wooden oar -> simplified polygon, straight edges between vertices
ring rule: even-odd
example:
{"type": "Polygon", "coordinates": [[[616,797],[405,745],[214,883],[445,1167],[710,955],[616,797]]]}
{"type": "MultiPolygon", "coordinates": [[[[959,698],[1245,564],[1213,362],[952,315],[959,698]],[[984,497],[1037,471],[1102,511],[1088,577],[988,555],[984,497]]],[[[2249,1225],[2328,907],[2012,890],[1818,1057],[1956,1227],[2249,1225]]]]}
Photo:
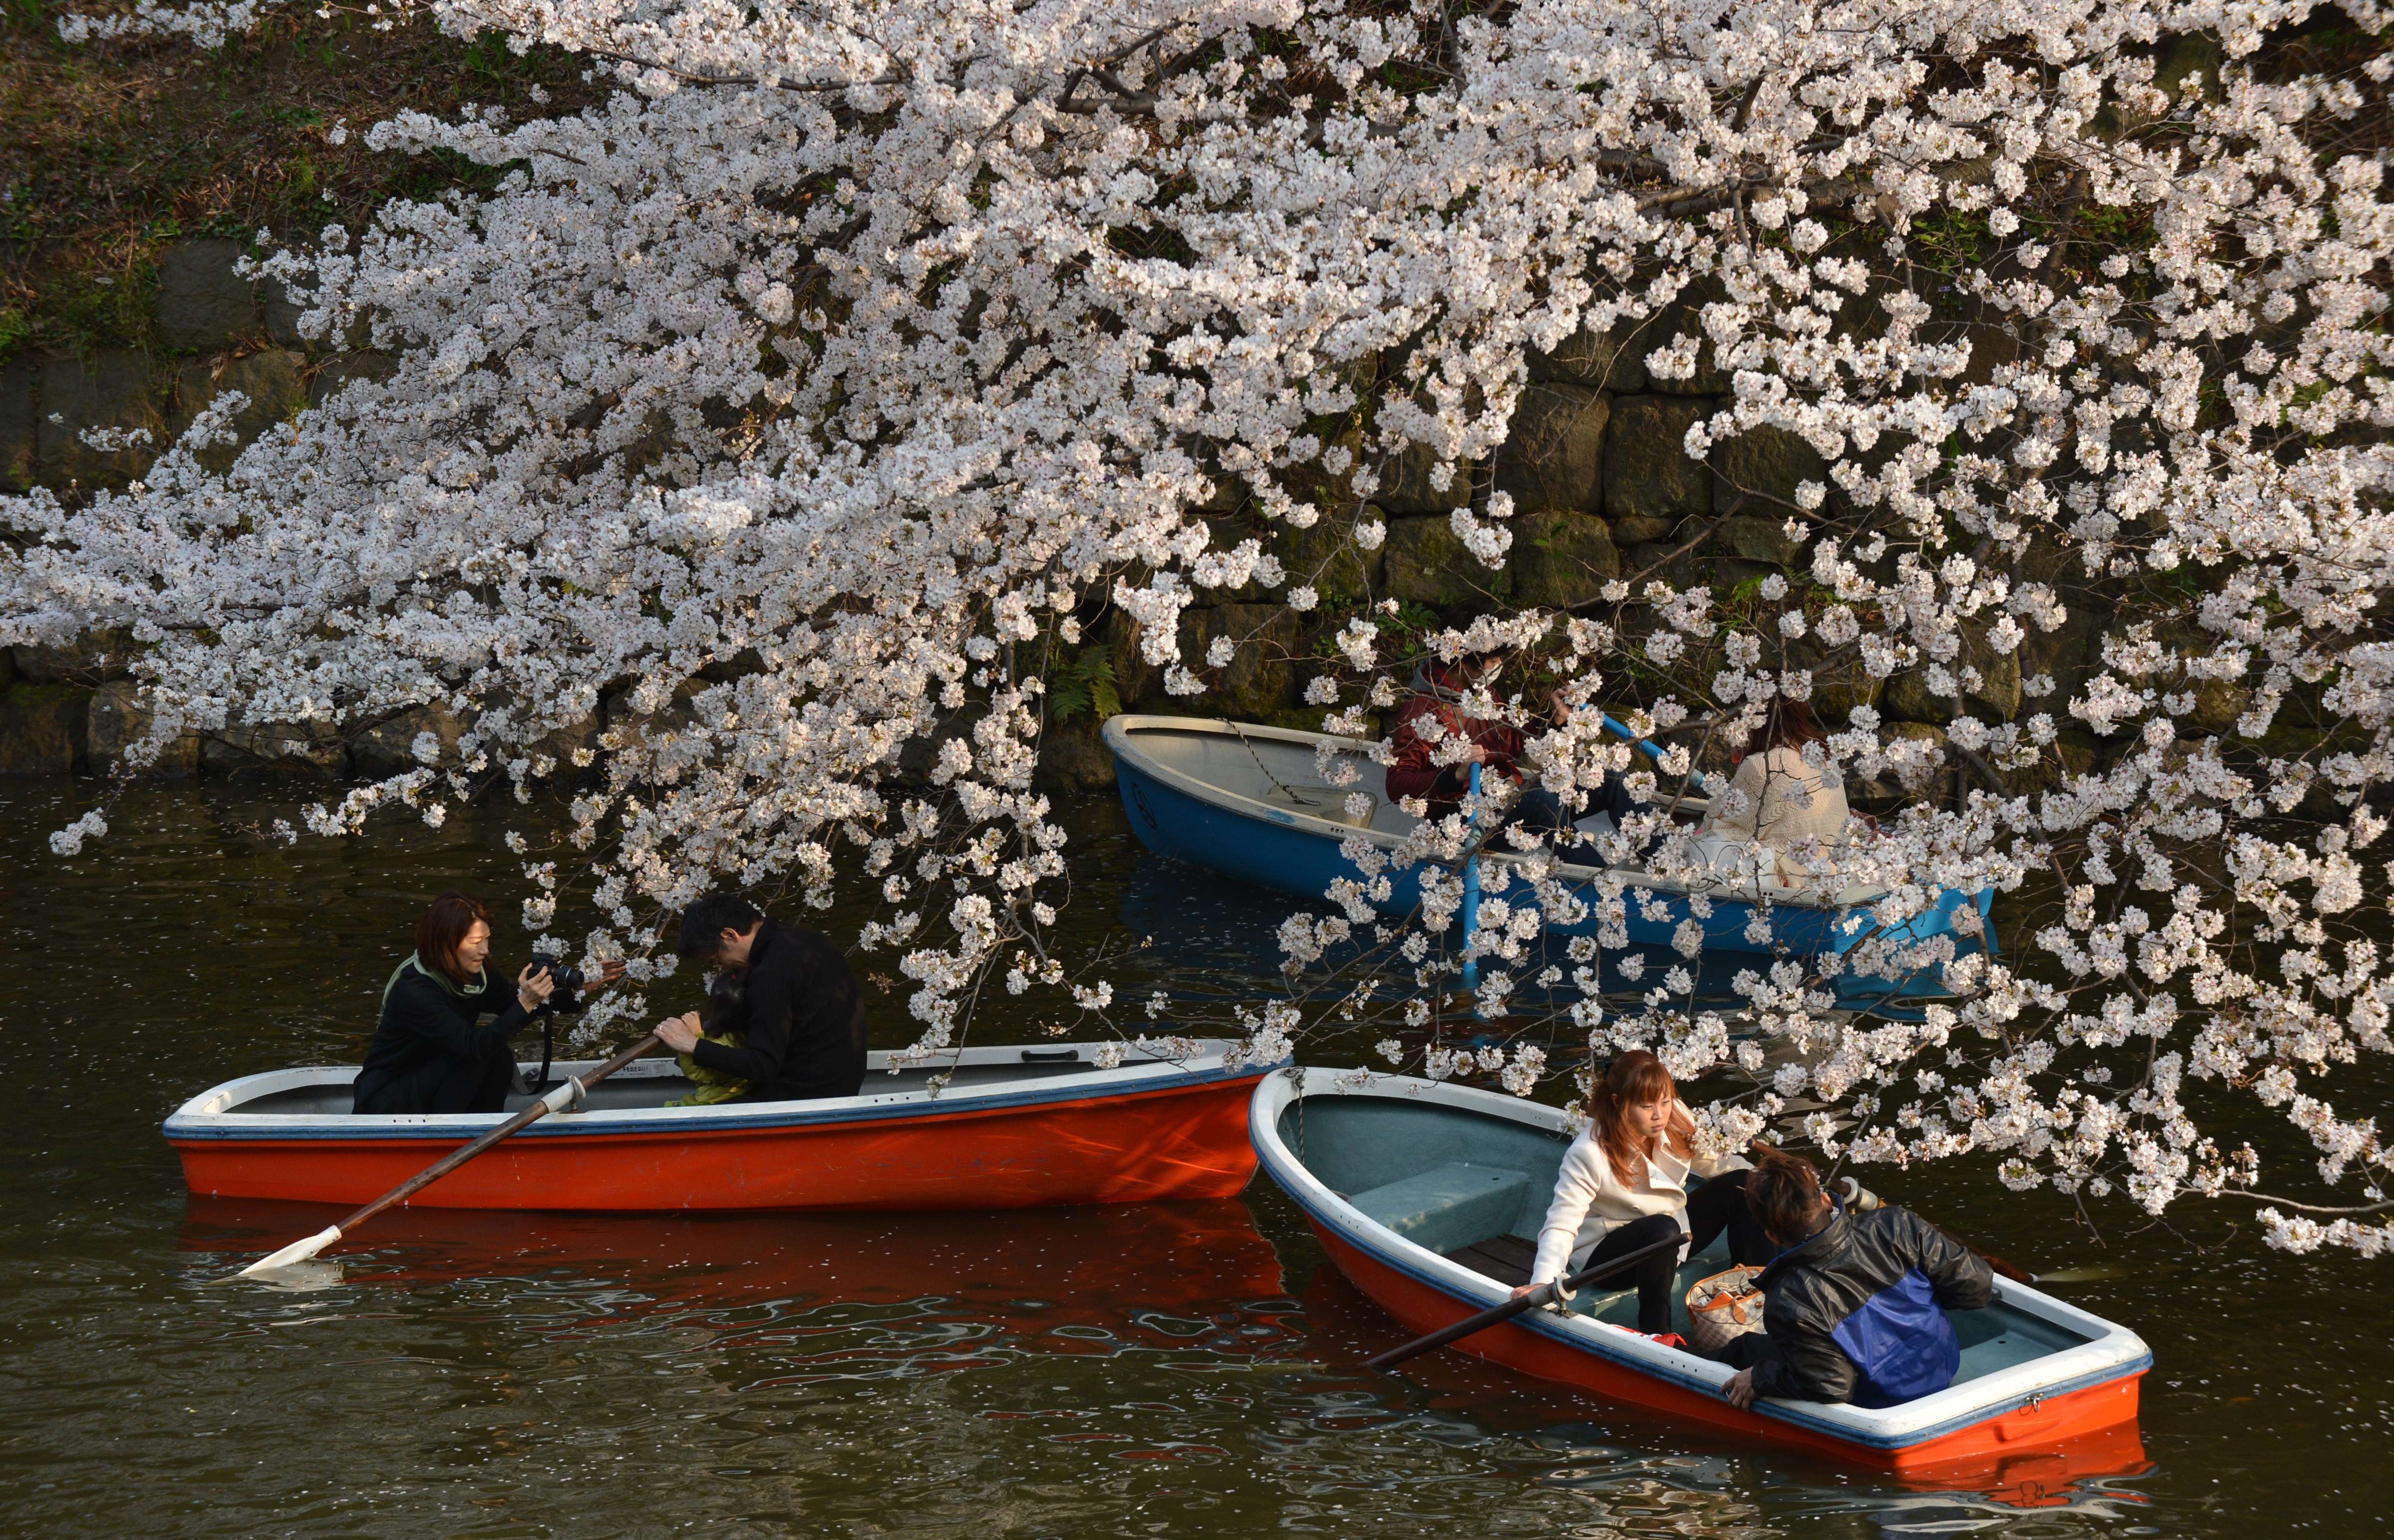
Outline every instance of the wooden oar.
{"type": "Polygon", "coordinates": [[[349,1215],[339,1223],[260,1259],[234,1276],[252,1277],[304,1262],[378,1214],[397,1204],[546,1114],[561,1111],[576,1102],[588,1088],[657,1046],[660,1040],[651,1033],[587,1075],[569,1079],[486,1134],[445,1156],[402,1184],[349,1215]]]}
{"type": "Polygon", "coordinates": [[[1676,1234],[1556,1282],[1541,1285],[1527,1294],[1368,1360],[1366,1367],[1380,1369],[1391,1367],[1499,1323],[1559,1297],[1567,1298],[1580,1287],[1615,1274],[1665,1249],[1675,1253],[1687,1237],[1676,1234]]]}

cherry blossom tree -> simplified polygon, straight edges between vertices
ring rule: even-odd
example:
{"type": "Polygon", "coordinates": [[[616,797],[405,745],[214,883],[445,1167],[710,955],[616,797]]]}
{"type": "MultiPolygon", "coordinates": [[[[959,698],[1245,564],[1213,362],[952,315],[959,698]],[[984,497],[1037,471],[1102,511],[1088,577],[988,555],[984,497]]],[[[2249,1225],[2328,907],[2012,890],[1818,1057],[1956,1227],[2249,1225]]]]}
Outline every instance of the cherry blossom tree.
{"type": "MultiPolygon", "coordinates": [[[[310,297],[303,330],[366,338],[396,364],[206,469],[237,401],[220,401],[127,491],[0,501],[0,640],[130,627],[156,729],[133,763],[184,729],[445,713],[463,737],[309,815],[319,835],[579,770],[569,853],[528,863],[537,928],[565,886],[596,900],[592,950],[638,949],[656,915],[715,882],[871,885],[887,907],[861,940],[901,957],[927,1055],[952,1043],[983,986],[1061,989],[1112,1027],[1112,987],[1056,948],[1066,841],[1033,783],[1050,661],[1107,609],[1127,615],[1174,694],[1197,695],[1242,642],[1181,655],[1179,614],[1204,594],[1258,586],[1321,621],[1319,580],[1249,541],[1220,547],[1199,507],[1230,487],[1274,526],[1382,539],[1371,499],[1402,466],[1426,467],[1466,550],[1493,572],[1507,560],[1516,509],[1484,477],[1541,355],[1629,336],[1651,375],[1724,382],[1685,453],[1769,434],[1811,455],[1819,473],[1739,500],[1801,554],[1748,592],[1689,579],[1673,551],[1568,612],[1490,609],[1427,639],[1530,660],[1476,709],[1522,722],[1546,788],[1572,796],[1632,759],[1578,704],[1611,703],[1672,746],[1636,783],[1727,793],[1714,756],[1778,695],[1831,703],[1831,683],[1912,675],[1953,709],[1940,741],[1896,735],[1848,689],[1823,758],[1925,794],[1874,835],[1814,852],[1814,877],[1874,892],[1872,921],[1894,928],[1953,888],[2048,897],[2052,918],[2005,958],[1943,941],[1859,957],[1869,972],[1934,972],[1947,994],[1909,1020],[1847,1013],[1816,958],[1757,959],[1737,1020],[1698,1007],[1684,966],[1625,1007],[1598,998],[1607,936],[1542,944],[1564,907],[1591,902],[1605,930],[1636,895],[1557,876],[1591,854],[1530,843],[1467,938],[1456,875],[1474,826],[1432,819],[1283,928],[1291,991],[1251,1012],[1250,1055],[1389,1019],[1394,1060],[1531,1090],[1551,1073],[1539,1043],[1464,1052],[1437,1031],[1467,960],[1486,1009],[1566,1019],[1592,1051],[1655,1045],[1677,1072],[1746,1076],[1707,1112],[1708,1137],[1741,1141],[1810,1105],[1809,1138],[1858,1163],[1990,1154],[2006,1181],[2164,1210],[2189,1196],[2255,1201],[2275,1245],[2387,1250],[2387,1147],[2349,1102],[2384,1082],[2393,864],[2365,857],[2384,829],[2394,659],[2375,597],[2391,577],[2387,50],[2380,6],[2110,0],[1542,0],[1480,10],[1439,0],[443,1],[441,26],[577,52],[614,91],[587,112],[378,123],[370,143],[504,168],[495,191],[400,204],[265,265],[310,297]],[[2062,575],[2116,597],[2083,679],[2028,676],[2018,712],[1983,710],[1985,677],[2073,622],[2062,575]],[[2259,1105],[2319,1179],[2297,1200],[2223,1131],[2259,1105]],[[1372,891],[1396,867],[1421,876],[1419,910],[1383,915],[1372,891]],[[553,746],[606,697],[616,703],[596,750],[553,746]],[[1949,763],[1969,772],[1966,796],[1925,795],[1949,763]]],[[[1309,688],[1331,732],[1359,733],[1397,698],[1388,609],[1330,615],[1335,660],[1309,688]]],[[[204,45],[255,21],[259,6],[155,7],[69,19],[71,36],[182,32],[204,45]]],[[[1657,834],[1656,870],[1690,870],[1687,838],[1632,828],[1595,865],[1657,834]]],[[[56,837],[64,855],[106,828],[95,811],[56,837]]]]}

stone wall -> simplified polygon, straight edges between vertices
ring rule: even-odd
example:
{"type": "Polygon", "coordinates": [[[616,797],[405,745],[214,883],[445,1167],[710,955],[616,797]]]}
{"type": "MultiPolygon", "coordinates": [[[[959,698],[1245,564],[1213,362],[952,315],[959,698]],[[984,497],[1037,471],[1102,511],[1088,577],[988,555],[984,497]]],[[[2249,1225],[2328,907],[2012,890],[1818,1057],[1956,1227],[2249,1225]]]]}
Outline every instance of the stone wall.
{"type": "Polygon", "coordinates": [[[20,353],[0,365],[0,491],[21,493],[33,486],[119,488],[144,473],[156,454],[221,392],[237,388],[250,402],[235,422],[244,441],[322,397],[339,383],[384,365],[378,355],[312,347],[296,332],[298,310],[272,283],[255,284],[234,273],[241,243],[211,238],[167,247],[160,259],[153,306],[155,349],[101,349],[82,356],[20,353]],[[83,430],[107,427],[149,429],[149,447],[107,454],[82,443],[83,430]]]}
{"type": "MultiPolygon", "coordinates": [[[[98,636],[70,649],[38,647],[0,648],[0,774],[108,774],[132,743],[148,736],[152,718],[138,705],[136,684],[126,675],[127,648],[122,637],[98,636]]],[[[322,725],[244,725],[210,734],[187,733],[167,749],[151,773],[164,777],[295,778],[331,781],[354,776],[388,776],[417,766],[414,744],[428,731],[441,747],[438,763],[453,764],[466,724],[443,707],[425,706],[338,731],[322,725]]],[[[546,740],[538,749],[567,764],[577,749],[593,748],[610,714],[602,712],[546,740]]],[[[612,715],[628,725],[637,720],[619,711],[612,715]]]]}
{"type": "MultiPolygon", "coordinates": [[[[1429,454],[1418,449],[1385,468],[1368,517],[1387,524],[1383,548],[1360,552],[1339,520],[1301,532],[1255,517],[1232,478],[1205,512],[1223,545],[1256,537],[1322,600],[1313,615],[1301,617],[1263,589],[1208,593],[1179,620],[1183,661],[1198,666],[1216,638],[1228,638],[1232,655],[1199,697],[1172,696],[1140,653],[1136,625],[1116,612],[1089,644],[1103,649],[1125,709],[1207,715],[1317,729],[1323,711],[1301,704],[1304,685],[1322,666],[1323,637],[1361,602],[1391,598],[1454,621],[1500,603],[1560,608],[1595,604],[1608,580],[1645,570],[1724,591],[1793,563],[1800,547],[1784,528],[1797,483],[1824,476],[1818,455],[1793,435],[1764,429],[1717,446],[1708,465],[1690,460],[1682,447],[1689,427],[1716,409],[1728,382],[1708,369],[1682,381],[1651,376],[1642,358],[1692,319],[1667,313],[1631,337],[1582,333],[1537,358],[1509,440],[1490,464],[1464,467],[1448,489],[1431,489],[1429,454]],[[1467,552],[1449,521],[1458,504],[1483,505],[1491,490],[1509,494],[1516,507],[1508,561],[1492,572],[1467,552]]],[[[222,390],[239,388],[251,401],[237,423],[244,441],[385,361],[375,353],[311,348],[296,334],[296,307],[234,274],[238,243],[211,239],[171,247],[160,264],[154,323],[160,352],[102,351],[85,358],[18,356],[0,367],[0,489],[121,486],[145,470],[155,451],[103,454],[80,443],[86,427],[147,427],[163,444],[222,390]]],[[[100,772],[141,729],[117,649],[96,644],[71,657],[22,647],[0,661],[0,773],[100,772]]],[[[180,746],[164,768],[174,773],[336,775],[402,769],[420,724],[410,718],[342,736],[297,729],[251,728],[180,746]]],[[[1965,647],[1979,674],[1966,706],[1996,720],[2066,704],[2100,616],[2099,595],[2071,593],[2072,625],[2055,636],[2033,635],[2017,657],[1965,647]],[[2020,681],[2041,672],[2056,677],[2054,698],[2025,702],[2020,681]]],[[[1822,675],[1819,696],[1835,719],[1861,702],[1940,739],[1954,708],[1911,675],[1882,683],[1853,668],[1822,675]]],[[[1098,787],[1113,779],[1093,719],[1086,714],[1052,731],[1042,770],[1051,785],[1098,787]]],[[[432,724],[454,744],[457,724],[432,724]]]]}

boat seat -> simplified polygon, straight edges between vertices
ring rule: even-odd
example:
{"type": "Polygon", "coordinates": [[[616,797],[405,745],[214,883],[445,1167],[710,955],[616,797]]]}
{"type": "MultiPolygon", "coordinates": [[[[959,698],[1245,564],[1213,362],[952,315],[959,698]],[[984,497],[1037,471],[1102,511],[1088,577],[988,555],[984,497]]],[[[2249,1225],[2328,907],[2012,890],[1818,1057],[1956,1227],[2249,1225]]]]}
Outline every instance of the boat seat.
{"type": "Polygon", "coordinates": [[[2024,1315],[2020,1312],[1990,1309],[1944,1312],[1954,1327],[1961,1346],[1961,1360],[1953,1383],[1959,1384],[2083,1344],[2088,1339],[2057,1324],[2024,1315]]]}
{"type": "Polygon", "coordinates": [[[1275,784],[1255,795],[1256,799],[1268,806],[1285,809],[1298,813],[1351,827],[1369,828],[1378,807],[1377,797],[1358,788],[1339,788],[1318,783],[1302,784],[1275,784]],[[1351,816],[1346,806],[1348,796],[1360,794],[1367,803],[1361,817],[1351,816]]]}
{"type": "Polygon", "coordinates": [[[1507,1232],[1519,1215],[1531,1184],[1527,1174],[1518,1170],[1454,1162],[1352,1195],[1348,1200],[1360,1212],[1401,1237],[1440,1253],[1507,1232]]]}

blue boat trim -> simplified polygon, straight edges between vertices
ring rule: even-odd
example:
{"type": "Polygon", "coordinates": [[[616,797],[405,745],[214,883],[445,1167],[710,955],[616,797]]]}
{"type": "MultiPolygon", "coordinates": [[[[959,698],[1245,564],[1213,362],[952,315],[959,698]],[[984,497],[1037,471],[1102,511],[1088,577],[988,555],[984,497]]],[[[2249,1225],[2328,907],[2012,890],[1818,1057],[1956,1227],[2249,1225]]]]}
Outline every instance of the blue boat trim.
{"type": "MultiPolygon", "coordinates": [[[[962,1091],[936,1099],[811,1110],[809,1103],[779,1104],[802,1110],[725,1112],[633,1122],[610,1121],[608,1112],[585,1112],[535,1122],[514,1137],[530,1139],[666,1134],[743,1132],[996,1111],[1056,1102],[1158,1094],[1234,1079],[1259,1078],[1276,1066],[1250,1066],[1238,1070],[1182,1070],[1106,1086],[1059,1085],[1051,1089],[986,1094],[962,1091]]],[[[165,1120],[163,1131],[168,1139],[306,1142],[389,1139],[414,1141],[446,1139],[469,1139],[497,1124],[498,1113],[476,1125],[344,1127],[333,1117],[313,1118],[292,1129],[223,1125],[214,1119],[250,1116],[236,1111],[188,1119],[178,1113],[165,1120]]]]}

